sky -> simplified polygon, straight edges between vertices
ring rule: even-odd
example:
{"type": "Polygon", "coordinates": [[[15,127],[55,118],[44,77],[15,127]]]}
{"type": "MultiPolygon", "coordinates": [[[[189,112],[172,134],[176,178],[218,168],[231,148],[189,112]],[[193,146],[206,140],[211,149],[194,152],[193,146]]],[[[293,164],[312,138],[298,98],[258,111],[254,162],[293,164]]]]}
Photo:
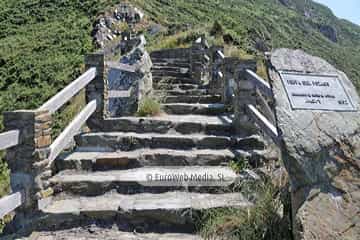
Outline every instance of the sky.
{"type": "Polygon", "coordinates": [[[329,7],[334,13],[337,17],[342,18],[349,20],[354,23],[360,25],[360,0],[315,0],[315,1],[323,4],[329,7]]]}

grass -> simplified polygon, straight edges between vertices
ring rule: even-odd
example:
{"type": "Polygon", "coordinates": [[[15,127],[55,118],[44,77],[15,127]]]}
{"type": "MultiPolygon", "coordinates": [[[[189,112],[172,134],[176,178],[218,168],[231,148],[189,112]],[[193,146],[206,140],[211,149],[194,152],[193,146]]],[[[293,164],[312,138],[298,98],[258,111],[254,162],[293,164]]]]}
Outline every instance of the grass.
{"type": "Polygon", "coordinates": [[[257,200],[254,206],[248,209],[226,208],[221,208],[204,211],[199,220],[199,231],[205,239],[254,240],[291,240],[291,235],[290,226],[282,218],[278,213],[281,208],[281,203],[277,195],[277,190],[269,183],[262,183],[257,186],[255,191],[258,195],[257,200]]]}
{"type": "Polygon", "coordinates": [[[229,165],[230,167],[234,172],[239,173],[245,169],[249,168],[249,164],[247,159],[243,158],[236,158],[238,159],[234,159],[230,161],[229,165]]]}
{"type": "Polygon", "coordinates": [[[152,98],[148,97],[146,97],[142,99],[139,105],[139,108],[136,114],[136,116],[142,117],[155,116],[159,115],[161,112],[161,107],[160,103],[156,100],[152,98]]]}

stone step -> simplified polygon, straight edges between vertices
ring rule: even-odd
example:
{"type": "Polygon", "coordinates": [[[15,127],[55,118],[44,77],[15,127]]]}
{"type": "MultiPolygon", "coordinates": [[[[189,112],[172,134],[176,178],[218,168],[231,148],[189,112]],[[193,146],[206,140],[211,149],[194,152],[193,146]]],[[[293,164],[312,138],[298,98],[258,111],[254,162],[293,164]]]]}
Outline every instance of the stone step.
{"type": "Polygon", "coordinates": [[[153,93],[158,96],[166,96],[170,95],[175,96],[181,96],[198,95],[204,95],[208,94],[208,90],[206,89],[200,89],[186,90],[182,90],[178,89],[180,90],[154,90],[154,92],[153,93]]]}
{"type": "Polygon", "coordinates": [[[184,78],[188,78],[190,77],[189,73],[183,73],[175,71],[171,71],[155,70],[151,70],[153,78],[160,77],[169,77],[184,78]]]}
{"type": "Polygon", "coordinates": [[[97,133],[89,133],[77,135],[75,139],[78,147],[96,147],[110,151],[131,151],[143,148],[152,148],[150,149],[163,148],[184,150],[197,149],[228,149],[228,148],[244,150],[264,150],[265,145],[261,137],[257,136],[256,135],[242,138],[241,137],[195,134],[182,135],[176,134],[139,133],[109,132],[99,132],[97,133]]]}
{"type": "Polygon", "coordinates": [[[153,83],[154,85],[154,89],[161,90],[173,90],[177,91],[182,90],[205,90],[204,87],[198,84],[176,84],[158,83],[153,83]]]}
{"type": "Polygon", "coordinates": [[[166,67],[183,68],[190,68],[190,66],[191,66],[189,62],[174,62],[158,61],[153,62],[155,61],[151,62],[153,63],[153,67],[166,67]]]}
{"type": "Polygon", "coordinates": [[[184,233],[186,232],[191,233],[196,231],[195,223],[201,211],[222,207],[226,208],[231,207],[242,209],[250,208],[254,205],[245,199],[240,193],[216,194],[205,194],[182,192],[168,192],[160,194],[152,194],[146,193],[131,195],[125,195],[114,193],[108,193],[101,196],[91,197],[79,197],[63,196],[56,199],[47,206],[40,209],[45,215],[43,219],[44,225],[55,226],[69,225],[73,227],[75,222],[85,222],[86,220],[95,222],[106,221],[116,221],[120,224],[125,222],[129,233],[141,229],[145,232],[156,232],[171,229],[184,233]]]}
{"type": "MultiPolygon", "coordinates": [[[[102,239],[106,240],[110,239],[129,240],[203,240],[200,236],[194,234],[178,233],[140,233],[133,231],[125,232],[113,227],[114,226],[108,227],[97,226],[93,224],[88,226],[84,227],[73,228],[62,230],[47,232],[49,231],[40,232],[36,232],[32,234],[29,238],[20,238],[26,240],[72,240],[91,240],[102,239]],[[31,236],[37,236],[35,238],[31,236]]],[[[136,226],[134,230],[140,230],[143,228],[136,228],[136,226]]]]}
{"type": "Polygon", "coordinates": [[[175,64],[179,63],[177,64],[190,64],[190,63],[189,59],[185,58],[159,58],[151,57],[151,59],[154,65],[165,63],[175,64]]]}
{"type": "Polygon", "coordinates": [[[209,104],[220,103],[221,101],[221,96],[219,95],[186,95],[184,96],[166,96],[163,98],[163,102],[166,103],[196,103],[209,104]]]}
{"type": "Polygon", "coordinates": [[[250,163],[262,158],[263,152],[261,151],[253,151],[249,152],[240,150],[233,150],[229,149],[221,150],[212,150],[208,149],[200,150],[187,150],[151,149],[142,149],[129,152],[97,152],[95,148],[91,153],[89,148],[88,151],[82,151],[78,150],[70,153],[65,153],[61,155],[55,160],[56,171],[72,170],[85,171],[98,171],[135,168],[139,167],[160,166],[224,166],[234,159],[247,159],[250,163]]]}
{"type": "Polygon", "coordinates": [[[160,193],[177,190],[181,191],[202,192],[214,192],[219,193],[222,191],[228,191],[236,183],[249,177],[247,173],[237,175],[230,167],[212,166],[164,166],[158,167],[154,167],[144,167],[125,170],[98,171],[94,172],[83,172],[67,170],[61,172],[50,179],[50,183],[56,193],[64,192],[74,194],[88,196],[97,196],[113,190],[119,193],[126,194],[133,194],[145,192],[160,193]]]}
{"type": "Polygon", "coordinates": [[[199,104],[179,103],[173,103],[171,104],[162,104],[162,109],[168,114],[175,114],[180,115],[189,114],[210,115],[217,115],[224,114],[228,113],[228,110],[224,104],[199,104]]]}
{"type": "Polygon", "coordinates": [[[190,70],[190,68],[188,67],[170,66],[154,65],[153,65],[151,69],[153,71],[163,71],[167,72],[166,71],[182,73],[188,73],[190,70]]]}
{"type": "Polygon", "coordinates": [[[196,80],[193,79],[188,76],[184,75],[185,76],[176,76],[178,77],[170,76],[161,76],[153,75],[153,82],[156,87],[158,83],[159,84],[197,84],[196,80]]]}
{"type": "Polygon", "coordinates": [[[103,131],[107,132],[118,131],[126,132],[147,133],[153,132],[154,133],[173,133],[188,134],[201,133],[215,135],[227,135],[231,132],[233,132],[233,128],[232,123],[233,115],[206,116],[202,115],[170,115],[165,114],[155,117],[131,117],[109,118],[104,120],[103,131]]]}

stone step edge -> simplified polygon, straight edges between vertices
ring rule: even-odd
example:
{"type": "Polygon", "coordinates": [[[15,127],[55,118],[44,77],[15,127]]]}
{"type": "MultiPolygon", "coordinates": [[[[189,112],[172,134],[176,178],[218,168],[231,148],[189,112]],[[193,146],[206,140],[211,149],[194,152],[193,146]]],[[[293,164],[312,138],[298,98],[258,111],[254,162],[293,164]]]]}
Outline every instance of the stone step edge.
{"type": "Polygon", "coordinates": [[[157,193],[159,194],[144,193],[129,195],[111,192],[98,196],[92,197],[64,195],[59,196],[60,199],[56,199],[56,195],[50,204],[42,206],[40,210],[44,213],[51,214],[69,214],[78,216],[83,213],[130,213],[128,214],[154,211],[183,212],[190,209],[195,210],[204,210],[216,208],[226,208],[230,207],[239,208],[248,208],[254,205],[240,193],[211,194],[203,193],[175,192],[157,193]]]}

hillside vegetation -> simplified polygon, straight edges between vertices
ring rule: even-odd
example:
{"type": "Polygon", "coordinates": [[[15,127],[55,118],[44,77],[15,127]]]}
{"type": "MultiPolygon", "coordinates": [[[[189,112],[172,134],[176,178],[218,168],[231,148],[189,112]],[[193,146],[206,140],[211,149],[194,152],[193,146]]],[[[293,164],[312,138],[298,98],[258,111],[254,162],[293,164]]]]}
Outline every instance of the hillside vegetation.
{"type": "MultiPolygon", "coordinates": [[[[269,50],[280,47],[301,48],[312,54],[322,57],[347,73],[360,91],[360,26],[347,21],[336,18],[328,7],[309,1],[299,0],[176,0],[133,0],[143,9],[150,18],[168,28],[167,34],[172,35],[178,30],[204,29],[209,30],[215,20],[223,26],[225,40],[241,48],[250,54],[256,54],[264,50],[269,50]],[[330,40],[334,30],[337,42],[330,40]]],[[[153,42],[158,42],[155,37],[153,42]]]]}
{"type": "MultiPolygon", "coordinates": [[[[38,107],[67,84],[78,76],[82,70],[84,54],[94,51],[91,34],[93,22],[99,12],[119,1],[109,0],[94,1],[70,0],[55,1],[51,0],[17,0],[15,1],[0,1],[0,133],[2,129],[2,112],[7,110],[24,109],[30,109],[38,107]]],[[[8,192],[8,171],[1,159],[2,155],[0,151],[0,197],[8,192]]],[[[55,127],[61,127],[70,113],[78,110],[74,108],[80,104],[65,110],[68,114],[61,118],[55,115],[57,121],[55,127]]]]}
{"type": "MultiPolygon", "coordinates": [[[[147,33],[152,48],[181,45],[195,37],[194,31],[209,32],[216,20],[221,27],[220,40],[238,48],[242,55],[256,55],[261,56],[261,52],[279,47],[301,48],[313,54],[323,57],[347,73],[360,91],[360,27],[347,21],[337,19],[328,8],[310,1],[300,0],[131,0],[146,12],[148,23],[159,23],[167,30],[153,36],[147,33]],[[330,37],[336,33],[336,41],[330,37]],[[173,36],[180,36],[180,40],[173,36]]],[[[80,74],[83,69],[83,56],[94,50],[91,34],[93,24],[97,15],[103,10],[114,5],[119,0],[17,0],[15,1],[0,1],[0,116],[4,110],[27,109],[36,108],[80,74]]],[[[7,172],[0,159],[0,196],[7,191],[7,172]]]]}

